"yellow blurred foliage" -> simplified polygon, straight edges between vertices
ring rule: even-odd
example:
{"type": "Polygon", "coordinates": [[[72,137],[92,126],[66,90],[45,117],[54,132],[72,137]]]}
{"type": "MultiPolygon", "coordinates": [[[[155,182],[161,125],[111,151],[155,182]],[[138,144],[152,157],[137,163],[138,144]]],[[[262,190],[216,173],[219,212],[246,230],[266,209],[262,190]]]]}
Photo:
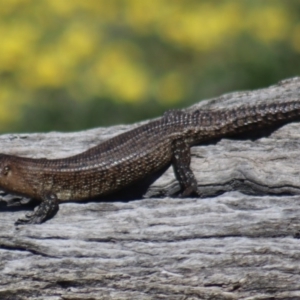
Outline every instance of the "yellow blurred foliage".
{"type": "Polygon", "coordinates": [[[164,102],[173,103],[178,102],[188,93],[187,89],[187,85],[185,77],[181,75],[177,72],[172,72],[170,73],[169,73],[164,76],[159,80],[158,85],[156,96],[157,97],[159,101],[164,102]]]}
{"type": "Polygon", "coordinates": [[[15,71],[19,70],[24,60],[28,59],[28,58],[35,50],[35,43],[39,36],[39,31],[31,25],[27,24],[13,24],[9,26],[0,22],[0,35],[1,39],[0,48],[0,72],[7,71],[15,71]]]}
{"type": "Polygon", "coordinates": [[[225,1],[159,0],[144,1],[136,0],[47,0],[43,1],[33,0],[0,0],[0,77],[0,123],[7,122],[10,116],[8,103],[13,100],[16,105],[15,112],[19,109],[17,104],[34,98],[35,92],[45,89],[61,89],[72,95],[75,100],[106,96],[118,101],[135,102],[153,98],[170,103],[182,100],[189,92],[186,77],[185,68],[176,67],[157,72],[146,60],[140,43],[135,43],[133,39],[127,41],[126,36],[141,39],[154,36],[170,46],[189,50],[191,55],[197,56],[223,46],[231,39],[246,32],[264,43],[271,43],[290,38],[290,45],[300,52],[299,26],[289,34],[292,24],[287,8],[283,2],[277,2],[274,6],[270,0],[264,5],[258,2],[242,1],[229,0],[225,1]]]}
{"type": "Polygon", "coordinates": [[[289,20],[290,16],[285,13],[280,6],[274,6],[267,9],[259,11],[254,11],[250,12],[249,17],[246,19],[245,26],[248,30],[251,30],[252,34],[256,36],[264,42],[269,43],[286,39],[288,37],[287,33],[290,26],[289,20]]]}
{"type": "Polygon", "coordinates": [[[291,35],[292,39],[292,43],[295,50],[299,53],[300,53],[300,24],[296,26],[293,31],[291,35]]]}
{"type": "Polygon", "coordinates": [[[163,38],[168,39],[178,44],[182,47],[188,47],[196,51],[208,51],[219,45],[230,36],[239,32],[241,28],[239,25],[242,21],[242,17],[239,13],[240,4],[236,1],[226,2],[217,6],[212,3],[207,2],[203,3],[199,1],[193,3],[193,6],[184,7],[180,6],[176,9],[164,23],[165,26],[161,26],[163,38]]]}
{"type": "Polygon", "coordinates": [[[138,101],[147,95],[147,88],[149,88],[149,81],[147,71],[139,60],[141,54],[135,46],[126,42],[122,42],[105,47],[100,56],[96,66],[95,74],[99,81],[102,82],[102,93],[130,102],[134,101],[138,101]]]}
{"type": "Polygon", "coordinates": [[[12,0],[8,1],[4,0],[0,0],[0,5],[1,9],[0,12],[2,16],[5,16],[13,13],[21,7],[25,5],[29,5],[32,4],[32,0],[12,0]]]}

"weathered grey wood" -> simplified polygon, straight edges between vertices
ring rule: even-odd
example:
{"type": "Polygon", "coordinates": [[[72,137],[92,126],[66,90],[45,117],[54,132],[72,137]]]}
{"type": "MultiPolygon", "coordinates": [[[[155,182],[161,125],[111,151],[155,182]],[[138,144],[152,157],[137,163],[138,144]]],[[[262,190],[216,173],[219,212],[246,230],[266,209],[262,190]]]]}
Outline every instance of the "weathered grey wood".
{"type": "MultiPolygon", "coordinates": [[[[212,144],[193,147],[192,166],[204,195],[213,197],[201,199],[178,199],[167,197],[168,191],[175,191],[178,187],[171,168],[149,188],[146,198],[128,202],[117,201],[109,202],[67,203],[61,205],[57,215],[45,224],[15,227],[14,223],[26,210],[9,210],[0,205],[0,299],[221,299],[300,299],[300,156],[300,123],[291,123],[280,128],[269,135],[255,140],[223,139],[212,144]],[[227,192],[217,196],[221,192],[227,192]]],[[[82,151],[133,126],[117,126],[109,128],[99,128],[77,133],[9,134],[0,136],[0,152],[33,157],[65,157],[82,151]]],[[[266,89],[228,94],[211,100],[202,102],[190,108],[202,107],[212,109],[231,106],[249,102],[300,98],[300,78],[293,78],[266,89]]],[[[3,194],[2,202],[13,203],[10,197],[3,194]]]]}

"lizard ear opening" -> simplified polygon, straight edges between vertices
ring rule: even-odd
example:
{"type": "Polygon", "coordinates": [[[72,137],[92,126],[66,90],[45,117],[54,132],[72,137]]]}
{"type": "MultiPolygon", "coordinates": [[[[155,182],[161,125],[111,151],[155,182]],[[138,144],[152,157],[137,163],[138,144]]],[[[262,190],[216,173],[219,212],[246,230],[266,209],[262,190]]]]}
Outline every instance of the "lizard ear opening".
{"type": "Polygon", "coordinates": [[[2,174],[6,176],[7,176],[10,170],[10,168],[7,164],[6,167],[5,165],[2,171],[2,174]]]}

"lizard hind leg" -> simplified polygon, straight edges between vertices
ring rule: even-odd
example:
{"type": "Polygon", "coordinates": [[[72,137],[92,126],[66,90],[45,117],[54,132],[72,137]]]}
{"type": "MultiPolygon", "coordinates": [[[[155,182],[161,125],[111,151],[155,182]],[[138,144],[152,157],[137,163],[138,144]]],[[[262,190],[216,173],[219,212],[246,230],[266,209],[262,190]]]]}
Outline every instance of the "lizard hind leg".
{"type": "Polygon", "coordinates": [[[193,172],[190,167],[191,156],[190,151],[190,146],[182,139],[178,139],[173,142],[172,147],[173,154],[172,163],[175,175],[181,187],[181,191],[180,197],[186,197],[195,194],[201,196],[197,186],[197,182],[193,172]]]}
{"type": "Polygon", "coordinates": [[[55,194],[51,193],[45,193],[43,196],[41,204],[38,206],[36,210],[32,213],[27,214],[24,219],[18,219],[15,223],[15,225],[34,224],[40,224],[47,220],[48,219],[52,218],[57,212],[59,208],[58,201],[58,200],[55,194]]]}

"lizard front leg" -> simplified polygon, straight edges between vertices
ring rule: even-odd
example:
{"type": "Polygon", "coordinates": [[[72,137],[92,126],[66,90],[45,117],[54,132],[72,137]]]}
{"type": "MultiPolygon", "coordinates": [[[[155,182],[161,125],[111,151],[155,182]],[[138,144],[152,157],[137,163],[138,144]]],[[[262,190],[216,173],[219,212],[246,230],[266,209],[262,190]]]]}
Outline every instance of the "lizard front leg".
{"type": "Polygon", "coordinates": [[[30,213],[27,214],[24,219],[18,219],[15,223],[15,225],[34,224],[38,224],[42,223],[48,219],[52,218],[57,212],[59,208],[58,201],[58,200],[55,194],[51,193],[45,193],[42,198],[42,202],[41,203],[34,212],[30,213]]]}
{"type": "Polygon", "coordinates": [[[186,197],[195,194],[200,195],[197,185],[196,179],[190,167],[191,156],[190,151],[190,146],[182,139],[178,139],[173,142],[172,147],[173,154],[172,163],[175,175],[181,187],[182,193],[178,196],[182,197],[186,197]]]}

